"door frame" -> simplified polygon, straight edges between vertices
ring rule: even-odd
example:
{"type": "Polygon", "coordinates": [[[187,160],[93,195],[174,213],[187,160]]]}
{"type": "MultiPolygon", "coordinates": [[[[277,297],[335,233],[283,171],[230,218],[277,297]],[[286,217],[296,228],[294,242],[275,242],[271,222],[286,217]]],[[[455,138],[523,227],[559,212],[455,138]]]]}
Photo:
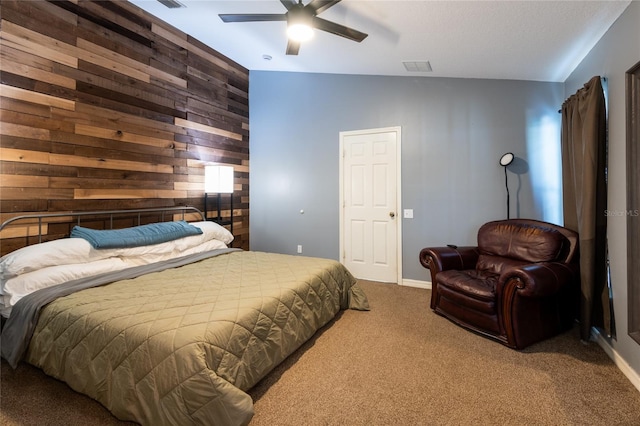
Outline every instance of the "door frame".
{"type": "Polygon", "coordinates": [[[399,286],[403,284],[402,265],[402,222],[403,218],[402,209],[402,194],[401,143],[402,139],[401,134],[401,126],[394,126],[392,127],[378,128],[339,132],[339,224],[340,262],[344,265],[346,256],[344,238],[344,209],[345,205],[344,192],[344,158],[346,153],[344,145],[344,138],[347,136],[353,136],[380,133],[396,132],[396,219],[396,245],[397,271],[396,282],[399,286]]]}

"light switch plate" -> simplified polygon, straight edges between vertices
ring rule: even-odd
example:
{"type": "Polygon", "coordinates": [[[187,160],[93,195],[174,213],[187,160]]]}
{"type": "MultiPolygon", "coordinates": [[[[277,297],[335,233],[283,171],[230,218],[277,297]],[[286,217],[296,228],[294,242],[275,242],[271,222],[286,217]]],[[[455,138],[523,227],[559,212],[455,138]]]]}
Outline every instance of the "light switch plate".
{"type": "Polygon", "coordinates": [[[404,209],[404,218],[408,218],[407,219],[415,217],[413,215],[413,209],[404,209]]]}

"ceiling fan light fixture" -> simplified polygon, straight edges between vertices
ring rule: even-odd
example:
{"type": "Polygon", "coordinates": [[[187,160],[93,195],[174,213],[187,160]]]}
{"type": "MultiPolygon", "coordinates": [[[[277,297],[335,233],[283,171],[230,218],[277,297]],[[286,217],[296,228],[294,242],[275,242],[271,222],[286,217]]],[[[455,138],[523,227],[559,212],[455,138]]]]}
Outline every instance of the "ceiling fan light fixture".
{"type": "Polygon", "coordinates": [[[304,42],[309,40],[313,38],[314,32],[311,26],[303,23],[297,23],[288,25],[287,32],[288,39],[298,42],[304,42]]]}
{"type": "Polygon", "coordinates": [[[242,22],[257,22],[286,21],[288,42],[286,51],[286,55],[298,55],[301,44],[314,36],[314,31],[319,30],[357,42],[363,41],[368,35],[364,33],[337,23],[320,18],[316,16],[342,0],[311,0],[306,5],[300,0],[279,0],[286,9],[286,13],[274,14],[270,13],[246,14],[219,14],[220,19],[225,23],[242,22]]]}

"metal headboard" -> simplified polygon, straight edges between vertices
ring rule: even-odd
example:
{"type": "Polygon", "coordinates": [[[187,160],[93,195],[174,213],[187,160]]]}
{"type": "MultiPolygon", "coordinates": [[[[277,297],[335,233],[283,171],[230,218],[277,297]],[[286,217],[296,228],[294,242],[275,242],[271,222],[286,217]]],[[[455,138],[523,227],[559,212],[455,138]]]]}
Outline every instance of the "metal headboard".
{"type": "Polygon", "coordinates": [[[142,214],[155,213],[161,213],[161,219],[163,222],[166,214],[173,214],[178,213],[182,215],[183,221],[187,213],[194,213],[199,215],[201,220],[205,220],[204,214],[197,208],[190,206],[176,206],[174,207],[136,209],[112,210],[73,212],[32,214],[17,216],[9,219],[0,224],[0,231],[17,221],[32,221],[36,220],[38,225],[38,242],[42,242],[42,231],[43,219],[58,217],[76,217],[77,224],[80,225],[82,217],[91,216],[98,216],[108,218],[111,230],[113,227],[113,220],[115,215],[137,215],[137,222],[140,226],[142,214]]]}

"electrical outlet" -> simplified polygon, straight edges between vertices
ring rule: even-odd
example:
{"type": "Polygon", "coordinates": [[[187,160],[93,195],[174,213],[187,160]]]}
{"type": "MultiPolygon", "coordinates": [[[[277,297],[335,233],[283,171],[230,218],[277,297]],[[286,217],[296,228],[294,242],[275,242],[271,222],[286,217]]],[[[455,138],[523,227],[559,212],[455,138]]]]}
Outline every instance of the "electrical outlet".
{"type": "Polygon", "coordinates": [[[300,254],[304,251],[303,250],[302,245],[298,245],[297,248],[297,253],[300,254]]]}

